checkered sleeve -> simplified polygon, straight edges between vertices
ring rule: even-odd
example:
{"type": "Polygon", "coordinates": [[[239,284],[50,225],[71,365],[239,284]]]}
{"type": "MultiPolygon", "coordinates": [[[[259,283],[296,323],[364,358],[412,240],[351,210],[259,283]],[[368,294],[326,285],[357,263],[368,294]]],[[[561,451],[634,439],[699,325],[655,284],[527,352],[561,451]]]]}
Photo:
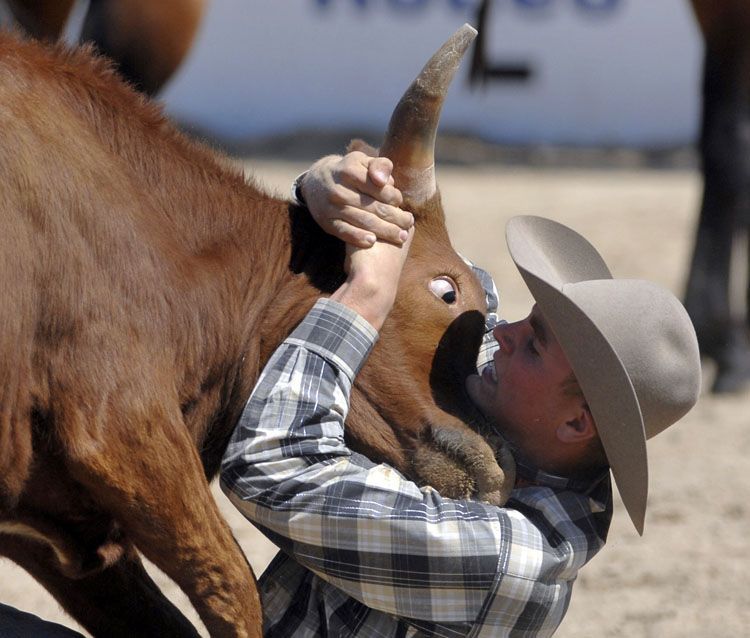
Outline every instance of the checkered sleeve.
{"type": "Polygon", "coordinates": [[[222,463],[221,486],[234,505],[288,555],[328,583],[371,609],[400,618],[432,635],[455,635],[451,633],[435,633],[438,625],[465,636],[470,626],[512,626],[533,611],[537,628],[559,618],[548,607],[564,607],[567,587],[550,578],[550,585],[542,583],[552,573],[559,578],[565,570],[575,577],[574,560],[558,547],[551,551],[538,527],[516,512],[476,502],[444,499],[430,487],[420,488],[387,465],[378,465],[349,450],[343,438],[351,384],[378,336],[364,319],[332,300],[319,300],[303,322],[276,352],[264,370],[232,437],[222,463]]]}

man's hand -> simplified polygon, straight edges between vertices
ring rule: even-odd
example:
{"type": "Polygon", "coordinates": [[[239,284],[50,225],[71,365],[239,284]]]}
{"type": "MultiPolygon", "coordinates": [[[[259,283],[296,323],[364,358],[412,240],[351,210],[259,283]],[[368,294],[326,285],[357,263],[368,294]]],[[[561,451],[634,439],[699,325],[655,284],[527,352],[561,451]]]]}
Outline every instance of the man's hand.
{"type": "Polygon", "coordinates": [[[392,175],[393,165],[389,159],[371,156],[357,149],[344,156],[327,156],[316,162],[302,178],[301,191],[307,206],[316,222],[327,232],[354,246],[365,248],[373,245],[379,239],[399,246],[405,242],[415,220],[410,213],[399,208],[403,201],[401,192],[395,187],[392,175]]]}
{"type": "Polygon", "coordinates": [[[406,241],[400,247],[380,240],[368,248],[357,248],[347,244],[347,258],[345,266],[348,276],[344,284],[330,298],[348,306],[366,319],[376,330],[380,330],[394,303],[400,277],[414,234],[413,226],[407,233],[406,241]]]}

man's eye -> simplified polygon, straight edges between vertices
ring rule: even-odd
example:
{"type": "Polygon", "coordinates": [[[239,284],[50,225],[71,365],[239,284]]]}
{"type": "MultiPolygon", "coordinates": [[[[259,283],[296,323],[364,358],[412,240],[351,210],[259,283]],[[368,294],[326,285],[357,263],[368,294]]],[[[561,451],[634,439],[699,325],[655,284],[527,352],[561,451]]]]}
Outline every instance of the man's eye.
{"type": "Polygon", "coordinates": [[[534,340],[535,339],[529,339],[527,345],[527,350],[529,350],[532,355],[536,356],[540,355],[535,345],[534,340]]]}

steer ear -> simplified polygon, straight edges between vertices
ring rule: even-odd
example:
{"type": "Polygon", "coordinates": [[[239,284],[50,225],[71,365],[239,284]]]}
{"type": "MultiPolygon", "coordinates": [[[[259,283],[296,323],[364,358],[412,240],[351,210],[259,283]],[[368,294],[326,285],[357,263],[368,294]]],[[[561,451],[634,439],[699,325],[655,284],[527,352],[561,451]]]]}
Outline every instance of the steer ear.
{"type": "Polygon", "coordinates": [[[349,152],[358,151],[363,153],[371,157],[378,157],[379,153],[378,149],[372,146],[366,142],[359,138],[355,138],[349,142],[346,151],[349,152]]]}
{"type": "Polygon", "coordinates": [[[390,158],[394,164],[393,174],[396,184],[406,198],[415,204],[423,203],[432,197],[437,191],[434,169],[434,151],[437,128],[442,106],[449,87],[464,54],[477,34],[476,29],[464,23],[431,58],[402,97],[392,114],[384,142],[380,150],[380,155],[390,158]]]}

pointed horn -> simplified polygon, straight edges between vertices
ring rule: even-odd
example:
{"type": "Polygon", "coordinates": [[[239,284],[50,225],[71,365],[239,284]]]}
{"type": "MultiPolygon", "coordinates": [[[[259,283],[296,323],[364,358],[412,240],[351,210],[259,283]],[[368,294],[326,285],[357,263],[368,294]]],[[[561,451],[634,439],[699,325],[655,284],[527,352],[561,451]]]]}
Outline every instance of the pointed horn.
{"type": "Polygon", "coordinates": [[[406,197],[417,203],[427,201],[436,191],[434,168],[434,150],[438,123],[442,106],[449,87],[464,54],[478,33],[469,24],[463,24],[430,59],[402,97],[392,114],[385,140],[380,149],[380,155],[391,159],[394,164],[394,177],[396,185],[406,197]]]}

